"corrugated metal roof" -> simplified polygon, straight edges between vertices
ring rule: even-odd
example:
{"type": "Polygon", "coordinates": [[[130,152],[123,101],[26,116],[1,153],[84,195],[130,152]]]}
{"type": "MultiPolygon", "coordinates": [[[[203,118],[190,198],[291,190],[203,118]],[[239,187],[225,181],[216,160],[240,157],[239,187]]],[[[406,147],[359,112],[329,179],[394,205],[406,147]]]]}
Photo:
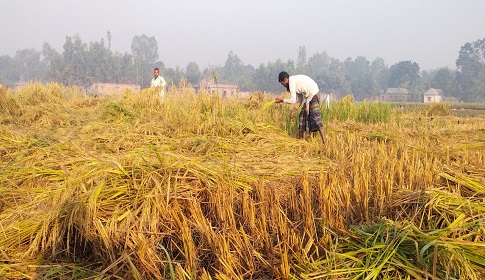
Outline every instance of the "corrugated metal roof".
{"type": "Polygon", "coordinates": [[[440,94],[439,90],[432,88],[431,88],[423,94],[425,95],[423,96],[433,96],[440,95],[440,94]]]}
{"type": "Polygon", "coordinates": [[[388,88],[386,91],[387,94],[408,94],[408,90],[404,88],[388,88]]]}

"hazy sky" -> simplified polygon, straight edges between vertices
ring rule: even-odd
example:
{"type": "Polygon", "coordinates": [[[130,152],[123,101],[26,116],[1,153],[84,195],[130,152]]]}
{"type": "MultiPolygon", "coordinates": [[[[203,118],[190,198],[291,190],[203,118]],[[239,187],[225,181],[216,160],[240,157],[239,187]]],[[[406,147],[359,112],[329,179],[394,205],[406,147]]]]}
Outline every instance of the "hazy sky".
{"type": "Polygon", "coordinates": [[[257,67],[262,63],[273,62],[277,60],[297,59],[299,46],[305,46],[309,58],[312,54],[326,51],[328,55],[342,60],[363,56],[371,61],[381,56],[389,66],[403,60],[411,60],[418,63],[423,70],[445,67],[455,68],[455,61],[463,44],[485,38],[485,0],[409,0],[405,1],[389,0],[278,0],[247,0],[241,1],[219,0],[194,1],[182,0],[163,1],[91,0],[78,1],[64,0],[38,0],[10,1],[2,0],[0,7],[0,55],[14,56],[17,49],[33,48],[40,51],[43,43],[47,42],[61,53],[66,36],[78,34],[84,43],[106,39],[108,29],[112,33],[111,50],[131,53],[131,43],[134,36],[144,34],[155,37],[158,43],[160,60],[168,67],[184,67],[190,62],[196,62],[201,70],[212,65],[223,65],[231,49],[245,63],[257,67]]]}

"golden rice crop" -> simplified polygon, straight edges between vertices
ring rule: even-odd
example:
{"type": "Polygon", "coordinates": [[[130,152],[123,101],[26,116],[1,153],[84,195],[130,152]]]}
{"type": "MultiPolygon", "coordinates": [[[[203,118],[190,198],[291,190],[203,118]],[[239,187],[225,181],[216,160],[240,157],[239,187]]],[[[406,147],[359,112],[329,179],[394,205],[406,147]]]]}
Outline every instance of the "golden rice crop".
{"type": "MultiPolygon", "coordinates": [[[[322,146],[319,138],[294,139],[295,121],[288,119],[289,109],[286,104],[263,105],[273,103],[271,95],[261,95],[257,105],[249,107],[245,101],[223,98],[219,95],[171,88],[162,103],[150,88],[139,92],[127,91],[115,97],[89,97],[78,89],[51,84],[44,86],[35,84],[18,91],[0,91],[0,106],[13,109],[0,111],[0,277],[32,279],[44,278],[65,279],[361,279],[482,279],[484,274],[485,196],[485,123],[483,118],[460,119],[449,115],[420,121],[417,116],[394,112],[399,118],[389,117],[375,123],[350,119],[329,118],[325,123],[328,145],[322,146]]],[[[358,106],[348,101],[345,105],[361,116],[358,106]]]]}
{"type": "Polygon", "coordinates": [[[263,110],[265,110],[270,106],[274,104],[275,104],[273,100],[267,102],[263,105],[261,110],[265,111],[263,110]]]}

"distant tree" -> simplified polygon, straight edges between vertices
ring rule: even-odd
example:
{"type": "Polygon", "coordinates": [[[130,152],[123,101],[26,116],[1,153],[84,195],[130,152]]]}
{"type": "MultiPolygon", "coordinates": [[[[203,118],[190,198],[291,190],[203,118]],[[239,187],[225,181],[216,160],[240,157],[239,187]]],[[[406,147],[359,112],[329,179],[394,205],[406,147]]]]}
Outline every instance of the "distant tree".
{"type": "Polygon", "coordinates": [[[134,59],[142,62],[153,63],[159,58],[157,41],[155,37],[149,37],[143,33],[141,36],[135,36],[132,41],[131,48],[134,59]]]}
{"type": "Polygon", "coordinates": [[[259,67],[255,69],[254,82],[255,89],[253,90],[264,91],[268,91],[276,93],[281,91],[281,87],[276,90],[276,85],[278,85],[277,80],[277,76],[270,70],[269,66],[267,66],[263,63],[261,63],[259,67]]]}
{"type": "Polygon", "coordinates": [[[253,87],[252,78],[254,74],[254,68],[249,65],[245,65],[239,57],[232,51],[230,51],[227,58],[225,63],[221,70],[220,77],[221,81],[226,81],[224,82],[232,83],[238,85],[239,89],[245,91],[249,90],[253,87]]]}
{"type": "Polygon", "coordinates": [[[456,71],[454,71],[449,68],[440,68],[434,73],[434,77],[432,79],[430,83],[430,87],[438,89],[442,89],[446,95],[453,96],[456,94],[455,83],[456,75],[456,71]]]}
{"type": "Polygon", "coordinates": [[[53,48],[48,43],[44,43],[42,50],[42,56],[47,69],[44,76],[44,81],[52,81],[59,82],[66,85],[76,85],[86,88],[97,82],[128,83],[135,83],[134,75],[135,71],[132,60],[132,56],[128,53],[122,54],[118,53],[114,53],[105,46],[104,39],[86,44],[82,42],[78,35],[71,37],[67,35],[64,47],[64,51],[61,55],[53,48]]]}
{"type": "Polygon", "coordinates": [[[16,64],[14,59],[7,55],[3,56],[0,56],[0,84],[11,86],[20,79],[20,75],[19,71],[15,70],[13,72],[13,69],[17,69],[16,64]]]}
{"type": "Polygon", "coordinates": [[[44,60],[46,67],[47,68],[43,78],[45,81],[52,82],[60,82],[62,74],[62,71],[64,67],[64,63],[62,55],[58,52],[46,42],[43,44],[42,51],[42,56],[44,60]]]}
{"type": "Polygon", "coordinates": [[[240,91],[252,91],[256,90],[256,88],[254,82],[255,69],[253,66],[249,65],[244,65],[241,75],[238,80],[237,83],[240,91]]]}
{"type": "Polygon", "coordinates": [[[457,74],[457,84],[461,93],[461,97],[466,101],[473,102],[485,102],[485,37],[484,39],[480,39],[471,43],[467,43],[461,47],[456,64],[459,71],[457,74]]]}
{"type": "Polygon", "coordinates": [[[390,67],[389,79],[388,83],[390,87],[403,88],[413,91],[415,86],[416,86],[420,77],[419,72],[420,74],[420,68],[418,63],[410,61],[401,61],[395,64],[390,67]]]}
{"type": "Polygon", "coordinates": [[[233,82],[237,80],[237,76],[243,72],[244,64],[243,64],[241,59],[231,50],[228,54],[226,61],[222,69],[221,78],[226,81],[233,82]]]}
{"type": "Polygon", "coordinates": [[[378,95],[380,91],[386,90],[387,86],[388,75],[389,70],[385,63],[384,59],[377,57],[377,58],[373,60],[370,66],[370,74],[369,76],[371,89],[371,93],[374,95],[378,95]]]}
{"type": "Polygon", "coordinates": [[[83,43],[78,34],[73,36],[66,36],[66,41],[63,46],[64,50],[62,57],[63,63],[59,66],[61,66],[60,76],[61,75],[59,82],[69,86],[80,86],[85,88],[89,86],[91,81],[90,77],[87,74],[87,66],[86,62],[87,58],[87,45],[83,43]]]}
{"type": "Polygon", "coordinates": [[[360,56],[353,60],[349,58],[344,62],[347,70],[346,77],[347,81],[350,83],[351,89],[353,95],[356,100],[362,100],[372,96],[372,86],[370,76],[370,62],[364,57],[360,56]]]}
{"type": "Polygon", "coordinates": [[[159,74],[164,77],[164,78],[167,82],[168,86],[172,85],[179,86],[181,81],[185,78],[184,72],[178,66],[175,68],[164,68],[166,69],[160,68],[164,70],[159,74]]]}
{"type": "Polygon", "coordinates": [[[317,83],[321,91],[325,88],[326,81],[326,77],[328,77],[329,73],[330,59],[325,51],[320,53],[315,53],[309,58],[305,68],[307,72],[300,72],[301,74],[305,74],[309,76],[314,79],[317,83]]]}
{"type": "Polygon", "coordinates": [[[297,70],[299,73],[306,74],[306,70],[305,68],[307,64],[307,54],[306,47],[304,46],[300,46],[298,52],[297,66],[297,70]]]}
{"type": "Polygon", "coordinates": [[[208,78],[213,77],[213,73],[221,73],[223,70],[221,66],[211,65],[210,64],[207,68],[206,67],[202,73],[202,79],[204,79],[208,78]]]}
{"type": "Polygon", "coordinates": [[[185,75],[188,83],[192,84],[194,87],[194,85],[198,85],[200,80],[202,76],[202,74],[197,63],[195,62],[190,62],[186,67],[185,75]]]}
{"type": "Polygon", "coordinates": [[[122,54],[120,53],[114,53],[111,55],[112,67],[112,74],[110,82],[119,83],[136,83],[135,74],[136,71],[133,63],[133,59],[131,55],[127,53],[122,54]]]}
{"type": "Polygon", "coordinates": [[[268,62],[266,66],[264,64],[260,64],[259,68],[255,69],[254,76],[254,84],[255,86],[253,90],[270,92],[278,94],[284,92],[285,90],[279,82],[278,84],[278,75],[281,71],[285,71],[292,75],[296,74],[294,61],[290,60],[289,59],[286,63],[279,59],[274,62],[268,62]]]}
{"type": "Polygon", "coordinates": [[[325,76],[325,83],[323,89],[326,92],[335,94],[341,96],[351,93],[351,88],[350,84],[346,79],[346,74],[347,70],[345,64],[339,60],[335,58],[330,58],[329,70],[328,75],[325,76]]]}
{"type": "Polygon", "coordinates": [[[111,44],[112,34],[109,29],[107,32],[108,46],[108,50],[111,50],[111,44]]]}
{"type": "Polygon", "coordinates": [[[97,82],[112,82],[114,79],[114,71],[113,67],[112,54],[110,50],[106,47],[104,43],[104,39],[102,39],[98,42],[90,42],[86,55],[86,66],[87,74],[86,72],[88,83],[91,84],[97,82]]]}
{"type": "Polygon", "coordinates": [[[46,69],[45,63],[41,59],[41,53],[33,49],[24,49],[22,50],[18,50],[14,58],[16,67],[16,71],[18,71],[21,80],[28,81],[40,81],[43,76],[46,69]]]}
{"type": "Polygon", "coordinates": [[[132,53],[135,67],[136,71],[136,79],[141,86],[144,87],[144,80],[139,78],[142,71],[144,77],[148,71],[149,74],[153,69],[151,69],[153,65],[152,64],[156,62],[159,57],[158,50],[158,45],[157,41],[155,37],[149,37],[143,33],[141,36],[134,36],[132,41],[131,48],[132,53]]]}

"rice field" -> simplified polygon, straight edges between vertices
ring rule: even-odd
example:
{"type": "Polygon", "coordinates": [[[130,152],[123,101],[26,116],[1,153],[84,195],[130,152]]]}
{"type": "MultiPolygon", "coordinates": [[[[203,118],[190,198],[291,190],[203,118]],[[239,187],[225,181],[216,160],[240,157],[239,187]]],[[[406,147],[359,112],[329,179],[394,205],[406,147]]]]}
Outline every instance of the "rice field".
{"type": "Polygon", "coordinates": [[[485,117],[454,116],[446,105],[408,112],[387,104],[357,103],[348,96],[322,111],[327,141],[323,147],[318,135],[296,140],[297,122],[289,118],[289,105],[269,103],[272,95],[259,93],[251,100],[226,99],[203,92],[197,94],[172,87],[162,103],[150,89],[139,92],[126,91],[114,98],[88,97],[81,90],[53,84],[34,84],[16,91],[0,89],[0,279],[377,279],[485,279],[485,117]]]}

